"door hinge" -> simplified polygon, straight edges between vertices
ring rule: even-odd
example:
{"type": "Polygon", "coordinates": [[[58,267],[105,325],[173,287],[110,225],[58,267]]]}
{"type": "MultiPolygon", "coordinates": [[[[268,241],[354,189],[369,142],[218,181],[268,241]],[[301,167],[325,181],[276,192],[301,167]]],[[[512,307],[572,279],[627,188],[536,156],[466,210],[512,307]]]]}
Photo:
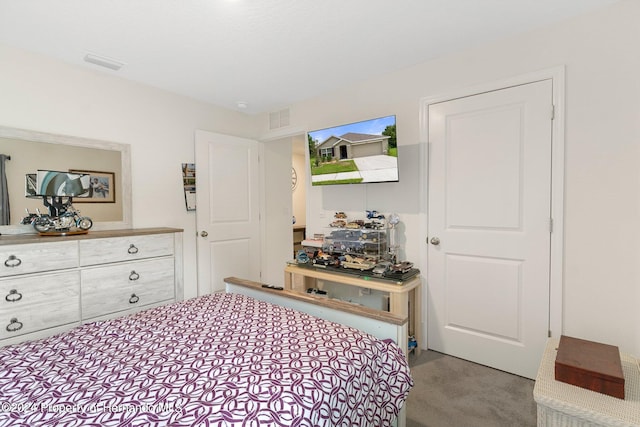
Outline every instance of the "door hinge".
{"type": "Polygon", "coordinates": [[[549,218],[549,233],[552,233],[553,231],[554,225],[553,218],[549,218]]]}
{"type": "Polygon", "coordinates": [[[555,118],[555,105],[552,104],[551,109],[551,120],[554,120],[555,118]]]}

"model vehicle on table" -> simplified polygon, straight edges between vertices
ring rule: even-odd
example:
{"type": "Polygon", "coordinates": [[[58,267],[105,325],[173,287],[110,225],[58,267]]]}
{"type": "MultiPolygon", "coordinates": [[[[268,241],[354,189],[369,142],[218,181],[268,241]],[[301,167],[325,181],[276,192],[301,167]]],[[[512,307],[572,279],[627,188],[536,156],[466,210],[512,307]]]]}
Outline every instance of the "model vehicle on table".
{"type": "Polygon", "coordinates": [[[366,246],[364,242],[358,241],[341,240],[339,241],[331,241],[327,242],[323,245],[323,249],[329,252],[345,252],[349,253],[352,252],[356,252],[360,253],[366,250],[366,246]]]}
{"type": "Polygon", "coordinates": [[[300,249],[302,250],[299,250],[296,256],[296,261],[300,264],[305,264],[309,262],[310,260],[308,255],[304,249],[300,249]]]}
{"type": "Polygon", "coordinates": [[[368,209],[367,214],[367,218],[370,219],[384,219],[385,217],[384,215],[379,213],[375,210],[369,211],[368,209]]]}
{"type": "Polygon", "coordinates": [[[339,219],[334,221],[329,225],[332,227],[339,228],[343,228],[347,225],[346,221],[339,219]]]}
{"type": "Polygon", "coordinates": [[[318,267],[337,266],[340,264],[340,260],[335,257],[329,254],[322,253],[317,256],[318,257],[313,258],[312,262],[314,266],[318,267]]]}
{"type": "Polygon", "coordinates": [[[380,261],[379,263],[375,265],[372,272],[377,275],[382,275],[389,270],[393,263],[389,261],[380,261]]]}
{"type": "Polygon", "coordinates": [[[376,242],[382,238],[384,240],[385,235],[378,231],[364,230],[366,231],[361,232],[359,236],[360,241],[361,240],[367,240],[372,242],[376,242]]]}
{"type": "Polygon", "coordinates": [[[362,220],[353,220],[355,221],[351,221],[346,224],[346,228],[351,229],[359,229],[363,227],[364,225],[364,221],[362,220]]]}
{"type": "Polygon", "coordinates": [[[365,270],[369,270],[374,268],[377,262],[373,259],[364,257],[355,257],[348,255],[344,255],[345,260],[340,263],[345,268],[349,268],[356,269],[364,271],[365,270]]]}
{"type": "Polygon", "coordinates": [[[367,229],[371,229],[380,230],[385,228],[386,227],[385,222],[374,219],[373,220],[366,222],[363,227],[367,229]]]}
{"type": "Polygon", "coordinates": [[[324,240],[328,240],[331,239],[338,240],[338,239],[351,240],[356,241],[360,239],[360,233],[347,229],[342,229],[344,230],[335,230],[331,232],[329,237],[324,240]]]}
{"type": "Polygon", "coordinates": [[[409,271],[413,268],[413,263],[408,261],[404,261],[392,265],[389,270],[390,271],[394,273],[405,273],[409,271]]]}

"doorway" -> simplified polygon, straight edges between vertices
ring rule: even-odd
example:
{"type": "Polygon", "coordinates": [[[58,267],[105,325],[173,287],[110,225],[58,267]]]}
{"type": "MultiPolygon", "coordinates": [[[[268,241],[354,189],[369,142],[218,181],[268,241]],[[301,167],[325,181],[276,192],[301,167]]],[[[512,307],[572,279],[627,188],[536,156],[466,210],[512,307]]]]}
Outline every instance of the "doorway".
{"type": "Polygon", "coordinates": [[[292,209],[295,220],[295,225],[302,227],[306,225],[306,201],[307,175],[309,170],[308,161],[309,157],[307,153],[308,149],[307,136],[304,134],[296,135],[291,138],[292,144],[292,184],[291,188],[292,194],[292,209]]]}
{"type": "Polygon", "coordinates": [[[261,253],[260,248],[259,173],[259,143],[254,140],[199,130],[195,132],[195,161],[198,167],[196,201],[198,208],[196,212],[197,240],[198,294],[203,295],[224,290],[224,277],[232,276],[250,280],[260,280],[261,253]]]}
{"type": "Polygon", "coordinates": [[[556,251],[562,232],[550,224],[561,222],[562,210],[554,205],[562,175],[554,175],[560,182],[552,182],[552,171],[563,172],[552,160],[559,147],[555,146],[558,128],[553,115],[553,104],[559,100],[553,86],[556,80],[547,78],[467,93],[439,100],[425,100],[423,105],[424,129],[429,141],[427,196],[428,203],[425,253],[427,260],[427,328],[426,347],[445,353],[534,379],[547,338],[551,332],[560,333],[557,294],[561,279],[556,270],[562,259],[562,253],[556,251]]]}

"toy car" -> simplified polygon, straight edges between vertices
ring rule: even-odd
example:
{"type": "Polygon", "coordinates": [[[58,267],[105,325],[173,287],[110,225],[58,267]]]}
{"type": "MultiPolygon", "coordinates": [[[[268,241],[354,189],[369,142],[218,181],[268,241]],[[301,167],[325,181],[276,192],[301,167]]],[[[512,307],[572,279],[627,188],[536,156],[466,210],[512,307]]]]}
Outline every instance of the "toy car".
{"type": "Polygon", "coordinates": [[[305,250],[299,250],[296,257],[297,262],[302,264],[304,263],[308,263],[309,261],[309,257],[305,250]]]}
{"type": "Polygon", "coordinates": [[[373,211],[366,211],[367,213],[367,218],[370,219],[383,219],[386,217],[382,214],[380,214],[375,210],[371,210],[373,211]]]}
{"type": "Polygon", "coordinates": [[[374,219],[364,224],[364,228],[371,229],[384,229],[385,227],[385,223],[382,221],[376,220],[374,219]]]}
{"type": "Polygon", "coordinates": [[[337,240],[327,239],[323,245],[323,250],[330,253],[337,252],[362,252],[365,248],[365,244],[359,241],[343,240],[337,240]]]}
{"type": "Polygon", "coordinates": [[[360,220],[355,220],[350,222],[349,221],[346,225],[346,228],[353,229],[359,229],[364,225],[364,221],[360,220]]]}
{"type": "Polygon", "coordinates": [[[373,269],[373,273],[376,274],[381,275],[385,273],[392,265],[392,263],[388,261],[380,261],[373,269]]]}
{"type": "Polygon", "coordinates": [[[329,239],[340,240],[338,239],[353,240],[357,240],[359,239],[359,235],[358,233],[348,229],[344,229],[346,230],[336,230],[332,231],[329,237],[329,239]]]}
{"type": "Polygon", "coordinates": [[[344,268],[349,268],[361,270],[363,271],[372,269],[376,264],[375,262],[369,259],[364,258],[360,257],[353,257],[346,254],[345,259],[341,264],[344,268]]]}
{"type": "Polygon", "coordinates": [[[390,271],[396,273],[405,273],[409,271],[413,268],[413,263],[406,261],[405,261],[395,264],[390,267],[390,271]]]}
{"type": "Polygon", "coordinates": [[[327,295],[327,291],[318,289],[319,288],[308,288],[306,291],[306,293],[314,295],[324,296],[325,298],[327,295]]]}
{"type": "Polygon", "coordinates": [[[312,260],[313,265],[317,267],[320,267],[335,266],[339,264],[338,260],[333,257],[333,256],[326,254],[322,254],[312,260]]]}

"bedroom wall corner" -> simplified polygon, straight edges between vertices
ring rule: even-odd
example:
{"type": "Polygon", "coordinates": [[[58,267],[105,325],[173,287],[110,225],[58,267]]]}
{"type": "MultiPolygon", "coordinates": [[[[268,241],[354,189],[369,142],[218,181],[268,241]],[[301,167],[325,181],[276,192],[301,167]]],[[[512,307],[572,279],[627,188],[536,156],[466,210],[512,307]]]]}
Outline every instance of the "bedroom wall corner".
{"type": "Polygon", "coordinates": [[[130,145],[132,162],[133,226],[137,228],[164,226],[184,229],[184,270],[185,298],[197,296],[195,211],[186,211],[182,186],[181,163],[194,163],[194,131],[200,129],[255,138],[255,122],[251,116],[214,106],[189,98],[123,79],[110,72],[100,72],[58,61],[35,53],[0,45],[0,109],[1,125],[43,132],[106,140],[130,145]]]}

